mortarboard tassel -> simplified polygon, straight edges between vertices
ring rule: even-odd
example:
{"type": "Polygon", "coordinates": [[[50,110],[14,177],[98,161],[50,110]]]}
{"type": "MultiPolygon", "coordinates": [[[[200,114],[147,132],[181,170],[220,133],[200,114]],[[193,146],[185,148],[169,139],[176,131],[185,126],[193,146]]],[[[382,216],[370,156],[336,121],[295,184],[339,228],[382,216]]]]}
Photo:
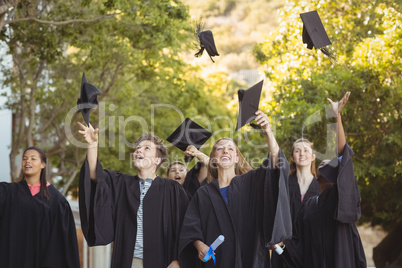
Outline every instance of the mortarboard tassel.
{"type": "Polygon", "coordinates": [[[196,56],[197,58],[201,56],[202,56],[204,49],[205,49],[204,46],[200,45],[201,47],[199,51],[195,54],[195,58],[196,56]]]}
{"type": "Polygon", "coordinates": [[[215,56],[219,56],[219,55],[216,49],[213,37],[212,31],[208,30],[207,31],[203,31],[205,24],[200,21],[201,22],[196,22],[196,37],[198,41],[197,47],[199,44],[199,51],[195,54],[195,57],[199,57],[203,55],[204,50],[206,50],[212,62],[215,62],[212,57],[215,56]]]}
{"type": "Polygon", "coordinates": [[[195,54],[195,57],[201,57],[203,53],[205,48],[202,44],[199,35],[200,37],[200,33],[202,32],[205,25],[206,24],[201,21],[197,22],[196,23],[196,33],[195,35],[198,41],[200,47],[199,51],[195,54]]]}
{"type": "Polygon", "coordinates": [[[336,59],[334,55],[326,48],[320,48],[321,52],[329,58],[331,58],[329,59],[333,62],[336,62],[336,59]]]}
{"type": "Polygon", "coordinates": [[[211,55],[209,55],[210,58],[213,63],[215,63],[215,61],[213,60],[211,55]]]}

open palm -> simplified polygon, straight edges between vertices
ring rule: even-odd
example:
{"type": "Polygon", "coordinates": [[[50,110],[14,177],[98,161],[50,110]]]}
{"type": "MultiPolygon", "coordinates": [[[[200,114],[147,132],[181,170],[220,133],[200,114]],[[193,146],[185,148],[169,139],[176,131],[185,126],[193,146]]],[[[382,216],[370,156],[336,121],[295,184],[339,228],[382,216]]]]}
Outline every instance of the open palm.
{"type": "Polygon", "coordinates": [[[343,109],[349,98],[350,94],[350,92],[346,92],[342,99],[341,100],[337,102],[333,102],[330,98],[327,98],[327,99],[330,103],[333,110],[336,116],[340,115],[343,109]]]}
{"type": "Polygon", "coordinates": [[[98,133],[99,129],[94,129],[90,123],[88,127],[84,125],[79,122],[77,122],[79,126],[80,126],[82,130],[77,131],[84,136],[85,141],[89,144],[91,144],[98,141],[98,133]]]}

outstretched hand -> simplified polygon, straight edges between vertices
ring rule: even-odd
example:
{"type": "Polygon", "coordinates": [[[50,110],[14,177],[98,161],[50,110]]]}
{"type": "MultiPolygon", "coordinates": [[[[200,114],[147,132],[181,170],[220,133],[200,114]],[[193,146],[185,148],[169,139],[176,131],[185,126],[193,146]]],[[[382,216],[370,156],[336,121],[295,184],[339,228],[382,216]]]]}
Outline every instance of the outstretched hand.
{"type": "Polygon", "coordinates": [[[95,130],[91,124],[89,124],[89,127],[88,127],[84,125],[79,122],[77,122],[80,127],[83,130],[79,130],[78,132],[83,135],[84,138],[87,143],[91,145],[92,144],[97,143],[98,139],[98,134],[99,130],[97,127],[95,130]]]}
{"type": "Polygon", "coordinates": [[[186,151],[184,151],[184,154],[187,156],[195,156],[198,150],[197,149],[194,145],[189,145],[186,149],[186,151]]]}
{"type": "Polygon", "coordinates": [[[258,116],[255,119],[258,125],[261,126],[264,131],[266,131],[270,129],[270,124],[269,126],[270,121],[267,115],[261,111],[259,109],[255,114],[258,116]]]}
{"type": "Polygon", "coordinates": [[[327,99],[330,103],[336,117],[338,117],[341,113],[343,109],[349,98],[350,94],[350,92],[346,92],[342,99],[341,100],[337,102],[333,102],[330,98],[327,98],[327,99]]]}

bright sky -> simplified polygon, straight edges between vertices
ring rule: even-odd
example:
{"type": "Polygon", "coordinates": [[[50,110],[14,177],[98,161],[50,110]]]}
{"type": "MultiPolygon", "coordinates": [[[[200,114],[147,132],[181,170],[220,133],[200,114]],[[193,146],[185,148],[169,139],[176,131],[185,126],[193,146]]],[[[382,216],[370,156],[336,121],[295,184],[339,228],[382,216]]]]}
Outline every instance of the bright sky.
{"type": "MultiPolygon", "coordinates": [[[[10,181],[10,176],[9,157],[11,141],[11,111],[1,109],[0,112],[0,144],[0,181],[10,181]]],[[[2,44],[0,44],[0,56],[4,59],[9,56],[5,56],[5,52],[6,47],[2,44]]],[[[6,97],[0,97],[0,107],[2,107],[6,100],[6,97]]],[[[1,88],[0,93],[4,93],[3,92],[8,89],[1,88]]],[[[11,57],[9,63],[11,69],[11,57]]],[[[0,80],[2,75],[0,72],[0,80]]]]}
{"type": "MultiPolygon", "coordinates": [[[[9,155],[10,151],[11,139],[11,112],[7,110],[0,110],[0,129],[1,127],[0,136],[0,141],[1,139],[0,146],[0,181],[10,181],[9,155]]],[[[0,101],[1,105],[4,103],[4,97],[1,97],[0,101]]]]}

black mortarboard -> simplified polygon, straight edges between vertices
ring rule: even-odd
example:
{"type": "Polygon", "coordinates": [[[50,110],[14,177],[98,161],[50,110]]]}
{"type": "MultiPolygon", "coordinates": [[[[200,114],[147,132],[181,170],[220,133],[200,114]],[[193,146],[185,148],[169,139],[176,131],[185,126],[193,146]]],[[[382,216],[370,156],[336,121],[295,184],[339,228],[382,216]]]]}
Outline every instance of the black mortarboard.
{"type": "Polygon", "coordinates": [[[86,81],[85,73],[83,73],[81,85],[81,88],[80,97],[77,101],[78,108],[78,112],[81,112],[85,121],[89,127],[89,112],[90,110],[98,105],[97,96],[101,93],[96,87],[86,81]]]}
{"type": "Polygon", "coordinates": [[[302,35],[303,43],[307,44],[307,48],[311,50],[314,46],[315,49],[320,49],[324,54],[332,59],[335,59],[328,50],[324,47],[332,44],[327,34],[320,18],[317,11],[312,11],[300,14],[301,18],[303,22],[303,30],[302,35]]]}
{"type": "Polygon", "coordinates": [[[337,183],[338,172],[339,168],[339,161],[337,157],[334,157],[326,164],[322,166],[319,166],[318,171],[318,173],[322,176],[328,181],[332,183],[337,183]]]}
{"type": "MultiPolygon", "coordinates": [[[[189,145],[193,145],[198,149],[211,137],[212,133],[202,127],[187,117],[182,123],[166,140],[173,144],[175,146],[185,152],[189,145]]],[[[185,162],[190,162],[194,157],[185,157],[185,162]]]]}
{"type": "Polygon", "coordinates": [[[255,119],[256,117],[255,113],[258,111],[259,103],[263,84],[263,80],[262,80],[247,90],[240,89],[238,92],[239,107],[239,111],[237,123],[236,130],[240,129],[244,125],[249,123],[255,119]]]}
{"type": "Polygon", "coordinates": [[[219,56],[219,55],[216,48],[212,32],[211,30],[202,31],[203,26],[202,22],[197,25],[196,35],[200,45],[200,50],[194,56],[198,57],[202,56],[204,49],[206,50],[212,61],[213,62],[212,56],[219,56]]]}

